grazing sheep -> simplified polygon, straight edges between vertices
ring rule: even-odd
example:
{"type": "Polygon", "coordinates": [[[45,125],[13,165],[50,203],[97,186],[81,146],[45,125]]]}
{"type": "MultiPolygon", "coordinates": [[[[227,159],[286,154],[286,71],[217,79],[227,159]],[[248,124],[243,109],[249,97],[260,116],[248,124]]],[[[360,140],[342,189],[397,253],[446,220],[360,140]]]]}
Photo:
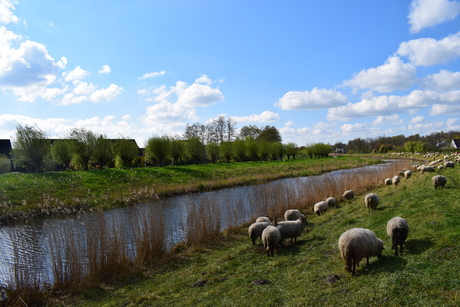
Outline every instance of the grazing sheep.
{"type": "Polygon", "coordinates": [[[296,237],[301,235],[304,229],[308,223],[304,216],[299,217],[296,221],[286,221],[280,222],[276,225],[279,230],[281,234],[281,236],[280,245],[283,246],[283,242],[285,238],[291,238],[291,242],[292,244],[294,238],[294,245],[296,242],[296,237]]]}
{"type": "Polygon", "coordinates": [[[255,222],[257,223],[258,222],[265,222],[269,223],[270,226],[271,224],[271,222],[269,218],[268,217],[264,217],[264,216],[262,217],[258,217],[255,222]]]}
{"type": "Polygon", "coordinates": [[[402,170],[398,172],[398,176],[403,177],[404,175],[405,170],[402,170]]]}
{"type": "Polygon", "coordinates": [[[251,239],[253,245],[255,245],[257,238],[261,238],[262,233],[265,228],[270,225],[269,223],[265,222],[257,222],[250,225],[248,230],[248,234],[251,239]]]}
{"type": "Polygon", "coordinates": [[[455,166],[455,165],[454,161],[448,161],[444,162],[444,167],[446,168],[451,167],[449,168],[454,168],[455,166]]]}
{"type": "Polygon", "coordinates": [[[395,255],[398,256],[398,244],[400,247],[400,253],[402,253],[403,242],[404,243],[408,236],[409,231],[409,227],[408,222],[403,218],[399,217],[391,218],[387,224],[386,230],[387,234],[391,237],[392,243],[392,247],[395,251],[395,255]]]}
{"type": "Polygon", "coordinates": [[[285,221],[296,220],[302,216],[305,216],[297,209],[287,209],[284,215],[285,219],[285,221]]]}
{"type": "Polygon", "coordinates": [[[320,201],[314,205],[314,212],[319,216],[327,211],[328,207],[329,207],[328,202],[324,201],[320,201]]]}
{"type": "Polygon", "coordinates": [[[393,185],[397,186],[398,185],[400,181],[400,177],[398,176],[394,176],[392,179],[392,181],[393,185]]]}
{"type": "Polygon", "coordinates": [[[442,175],[437,175],[432,177],[432,182],[435,189],[442,188],[444,188],[447,181],[446,177],[442,175]]]}
{"type": "Polygon", "coordinates": [[[435,168],[432,166],[422,166],[421,171],[422,173],[427,172],[435,172],[435,168]]]}
{"type": "Polygon", "coordinates": [[[368,229],[358,228],[353,228],[343,233],[339,238],[338,245],[342,258],[345,262],[345,270],[354,274],[356,274],[356,267],[363,258],[367,258],[367,265],[369,265],[369,257],[374,256],[381,257],[383,249],[383,241],[377,238],[374,232],[368,229]]]}
{"type": "Polygon", "coordinates": [[[369,213],[371,210],[375,210],[378,205],[380,201],[379,197],[376,194],[372,193],[368,193],[365,197],[364,199],[365,205],[369,210],[369,213]]]}
{"type": "Polygon", "coordinates": [[[404,175],[405,179],[409,179],[412,175],[412,171],[410,170],[406,170],[404,173],[404,175]]]}
{"type": "Polygon", "coordinates": [[[392,185],[392,179],[391,178],[387,178],[384,180],[384,184],[387,185],[392,185]]]}
{"type": "Polygon", "coordinates": [[[281,234],[278,228],[274,226],[268,225],[263,231],[261,236],[262,242],[267,252],[267,256],[272,255],[273,257],[274,253],[274,248],[278,249],[278,244],[280,243],[281,239],[281,234]]]}
{"type": "Polygon", "coordinates": [[[325,201],[327,202],[329,207],[331,207],[335,208],[337,203],[337,200],[333,197],[328,197],[325,201]]]}
{"type": "Polygon", "coordinates": [[[342,196],[343,199],[350,200],[354,198],[354,191],[352,190],[348,190],[344,192],[342,196]]]}

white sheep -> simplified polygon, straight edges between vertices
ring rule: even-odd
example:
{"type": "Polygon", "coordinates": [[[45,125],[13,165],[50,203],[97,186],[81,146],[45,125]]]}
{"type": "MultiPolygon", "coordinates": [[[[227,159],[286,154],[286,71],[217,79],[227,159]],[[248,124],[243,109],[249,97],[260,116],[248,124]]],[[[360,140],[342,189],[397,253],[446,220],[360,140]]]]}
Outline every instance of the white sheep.
{"type": "Polygon", "coordinates": [[[454,161],[448,161],[444,162],[444,167],[446,168],[451,167],[449,168],[454,168],[455,166],[455,165],[454,161]]]}
{"type": "Polygon", "coordinates": [[[301,217],[294,221],[284,221],[280,222],[274,225],[280,230],[281,236],[280,245],[283,246],[283,242],[285,238],[291,238],[291,243],[292,243],[294,239],[294,245],[296,242],[296,238],[301,235],[304,229],[308,223],[305,217],[301,216],[301,217]]]}
{"type": "Polygon", "coordinates": [[[342,258],[345,262],[345,269],[353,274],[356,274],[356,267],[363,258],[367,258],[367,265],[369,265],[369,257],[374,256],[381,257],[383,249],[383,241],[377,238],[374,232],[368,229],[360,228],[353,228],[343,233],[339,238],[338,245],[342,258]]]}
{"type": "Polygon", "coordinates": [[[375,194],[373,193],[370,193],[366,194],[364,199],[365,205],[369,210],[369,211],[374,210],[376,209],[380,201],[379,197],[375,194]]]}
{"type": "Polygon", "coordinates": [[[409,231],[409,227],[408,222],[404,218],[398,217],[394,217],[387,222],[386,232],[390,237],[392,241],[392,247],[395,251],[395,255],[398,256],[398,244],[400,247],[400,253],[402,253],[403,242],[404,243],[408,236],[409,231]]]}
{"type": "Polygon", "coordinates": [[[354,191],[352,190],[348,190],[346,191],[342,194],[342,198],[348,200],[350,200],[354,198],[354,191]]]}
{"type": "Polygon", "coordinates": [[[404,175],[405,179],[409,179],[412,175],[412,171],[410,170],[406,170],[404,173],[404,175]]]}
{"type": "Polygon", "coordinates": [[[398,176],[394,176],[392,179],[392,181],[393,185],[397,186],[398,185],[400,181],[400,177],[398,176]]]}
{"type": "Polygon", "coordinates": [[[261,236],[262,242],[267,252],[267,256],[272,255],[273,257],[274,253],[274,248],[278,249],[278,246],[281,240],[281,234],[278,228],[274,226],[268,225],[263,231],[261,236]]]}
{"type": "Polygon", "coordinates": [[[444,188],[447,181],[446,177],[442,175],[437,175],[432,177],[432,182],[435,189],[442,188],[444,188]]]}
{"type": "Polygon", "coordinates": [[[387,178],[384,180],[384,184],[387,185],[392,185],[392,179],[391,178],[387,178]]]}
{"type": "Polygon", "coordinates": [[[255,222],[265,222],[269,223],[270,226],[271,224],[271,222],[269,218],[264,216],[260,217],[258,217],[255,222]]]}
{"type": "Polygon", "coordinates": [[[286,221],[292,220],[296,220],[302,216],[305,216],[297,209],[290,209],[286,210],[286,211],[284,215],[286,221]]]}
{"type": "Polygon", "coordinates": [[[337,202],[336,198],[332,197],[328,197],[325,201],[327,202],[329,207],[335,208],[337,204],[337,202]]]}
{"type": "Polygon", "coordinates": [[[265,228],[270,225],[269,223],[265,222],[257,222],[250,225],[248,230],[248,234],[251,239],[253,245],[255,245],[257,238],[261,238],[262,233],[265,228]]]}
{"type": "Polygon", "coordinates": [[[327,201],[320,201],[314,205],[314,211],[319,217],[322,214],[326,213],[326,210],[327,212],[329,206],[327,201]]]}

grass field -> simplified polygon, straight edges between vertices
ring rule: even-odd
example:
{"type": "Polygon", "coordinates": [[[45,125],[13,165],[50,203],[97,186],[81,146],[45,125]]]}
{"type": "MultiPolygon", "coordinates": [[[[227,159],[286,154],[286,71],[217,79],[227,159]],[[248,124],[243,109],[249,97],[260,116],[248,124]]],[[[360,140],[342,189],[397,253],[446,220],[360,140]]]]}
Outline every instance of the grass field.
{"type": "Polygon", "coordinates": [[[458,306],[460,301],[460,217],[458,213],[460,208],[460,175],[458,167],[441,171],[448,181],[445,189],[434,190],[431,181],[433,173],[415,173],[409,180],[403,179],[398,186],[380,186],[372,191],[380,196],[381,202],[376,211],[369,213],[363,202],[365,192],[356,196],[352,201],[340,201],[337,208],[329,210],[325,215],[316,216],[311,212],[305,212],[309,225],[295,245],[289,244],[275,252],[275,257],[268,257],[261,244],[252,245],[247,234],[248,224],[225,231],[221,236],[192,249],[178,248],[165,259],[159,259],[156,265],[147,269],[141,274],[135,274],[85,290],[75,296],[57,299],[56,304],[79,306],[458,306]],[[363,260],[357,271],[357,276],[353,276],[346,272],[337,245],[338,238],[344,231],[354,227],[361,227],[373,230],[386,244],[382,259],[371,258],[369,267],[363,260]],[[410,227],[409,237],[400,256],[395,256],[385,230],[386,224],[393,216],[401,216],[408,220],[410,227]]]}

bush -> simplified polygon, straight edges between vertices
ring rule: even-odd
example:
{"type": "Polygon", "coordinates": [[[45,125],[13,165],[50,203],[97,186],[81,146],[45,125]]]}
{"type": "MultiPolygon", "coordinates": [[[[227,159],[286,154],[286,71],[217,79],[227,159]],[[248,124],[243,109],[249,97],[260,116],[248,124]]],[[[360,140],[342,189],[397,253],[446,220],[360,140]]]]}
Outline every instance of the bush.
{"type": "Polygon", "coordinates": [[[3,155],[1,156],[0,157],[0,174],[3,174],[9,172],[11,169],[11,163],[9,158],[3,155]]]}

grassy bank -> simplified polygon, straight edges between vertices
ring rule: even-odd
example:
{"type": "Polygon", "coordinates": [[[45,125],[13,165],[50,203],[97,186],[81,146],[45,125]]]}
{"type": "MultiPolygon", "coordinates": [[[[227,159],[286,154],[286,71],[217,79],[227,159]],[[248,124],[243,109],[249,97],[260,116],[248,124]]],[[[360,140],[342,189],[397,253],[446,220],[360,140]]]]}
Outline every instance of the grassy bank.
{"type": "Polygon", "coordinates": [[[11,173],[0,175],[0,220],[6,222],[15,219],[28,219],[38,215],[73,214],[90,210],[103,210],[146,201],[159,197],[197,192],[235,186],[254,184],[282,178],[315,175],[334,170],[352,168],[373,163],[377,163],[375,159],[364,159],[356,157],[342,157],[322,159],[299,159],[295,161],[250,162],[223,164],[211,164],[176,166],[170,166],[157,168],[112,169],[88,171],[64,172],[54,172],[35,174],[11,173]]]}
{"type": "Polygon", "coordinates": [[[80,306],[308,306],[456,306],[460,300],[460,252],[460,222],[459,207],[460,173],[458,167],[441,171],[448,181],[445,189],[434,190],[431,183],[432,173],[416,173],[408,180],[403,179],[398,186],[380,186],[372,191],[380,196],[381,202],[376,211],[369,213],[364,206],[363,198],[367,191],[357,195],[353,200],[339,203],[338,207],[321,216],[314,216],[310,210],[305,212],[309,223],[308,230],[299,237],[296,245],[288,245],[275,253],[275,257],[267,257],[261,243],[253,247],[247,235],[247,225],[231,229],[215,239],[191,249],[178,250],[166,259],[158,260],[156,266],[139,274],[131,275],[122,281],[110,282],[85,290],[77,296],[58,299],[57,304],[80,306]],[[344,231],[354,227],[362,227],[372,229],[386,244],[382,259],[371,258],[369,267],[362,260],[356,276],[352,276],[343,269],[344,263],[340,256],[337,245],[338,238],[344,231]],[[407,218],[411,229],[401,256],[396,257],[385,231],[387,221],[394,216],[407,218]]]}

